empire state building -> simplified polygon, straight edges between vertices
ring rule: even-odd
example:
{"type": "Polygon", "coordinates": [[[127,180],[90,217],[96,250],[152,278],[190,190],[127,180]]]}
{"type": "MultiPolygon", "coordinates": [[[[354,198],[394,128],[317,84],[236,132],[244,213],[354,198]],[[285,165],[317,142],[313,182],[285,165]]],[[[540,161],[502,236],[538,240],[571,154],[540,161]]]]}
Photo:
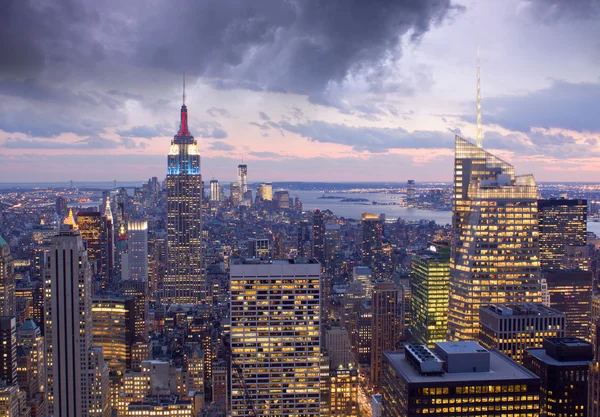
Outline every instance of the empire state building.
{"type": "Polygon", "coordinates": [[[191,304],[198,303],[204,288],[204,280],[202,276],[202,259],[201,255],[202,241],[202,179],[200,171],[200,158],[197,142],[191,134],[188,128],[188,117],[184,89],[183,103],[181,110],[181,120],[179,132],[172,139],[168,156],[168,169],[166,181],[167,193],[167,207],[168,257],[167,272],[163,282],[162,301],[166,303],[191,304]]]}

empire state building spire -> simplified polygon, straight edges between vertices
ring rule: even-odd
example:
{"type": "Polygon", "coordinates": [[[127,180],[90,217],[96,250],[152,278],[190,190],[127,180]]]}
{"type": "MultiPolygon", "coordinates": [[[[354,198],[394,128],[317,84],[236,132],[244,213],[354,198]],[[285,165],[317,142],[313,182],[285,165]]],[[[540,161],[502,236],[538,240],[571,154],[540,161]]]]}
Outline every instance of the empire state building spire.
{"type": "Polygon", "coordinates": [[[186,97],[185,88],[185,72],[183,75],[183,103],[181,108],[180,121],[180,129],[176,136],[191,136],[188,127],[188,119],[187,108],[185,102],[186,97]]]}

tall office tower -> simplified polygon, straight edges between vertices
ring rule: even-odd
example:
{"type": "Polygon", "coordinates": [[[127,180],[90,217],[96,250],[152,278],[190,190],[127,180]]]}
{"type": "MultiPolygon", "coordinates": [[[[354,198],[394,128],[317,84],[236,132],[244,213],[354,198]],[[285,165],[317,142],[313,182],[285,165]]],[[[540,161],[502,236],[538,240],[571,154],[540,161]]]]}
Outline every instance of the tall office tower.
{"type": "Polygon", "coordinates": [[[78,228],[85,243],[87,249],[89,261],[92,263],[92,273],[99,275],[105,284],[110,280],[113,265],[109,264],[110,258],[110,238],[109,223],[107,217],[99,212],[78,212],[77,217],[78,228]]]}
{"type": "Polygon", "coordinates": [[[122,280],[126,280],[128,276],[129,271],[128,260],[128,237],[127,230],[125,225],[122,221],[117,228],[117,232],[115,240],[115,280],[118,282],[122,280]]]}
{"type": "Polygon", "coordinates": [[[240,164],[239,166],[238,164],[237,177],[240,188],[240,192],[241,196],[245,197],[247,190],[248,192],[247,173],[247,165],[245,164],[240,164]]]}
{"type": "Polygon", "coordinates": [[[148,280],[148,225],[147,221],[130,221],[127,226],[128,230],[128,271],[127,280],[147,282],[148,280]]]}
{"type": "MultiPolygon", "coordinates": [[[[97,387],[108,380],[108,367],[104,365],[101,369],[95,369],[100,351],[92,350],[92,325],[91,274],[87,252],[80,234],[75,230],[61,230],[58,235],[52,238],[50,250],[46,252],[44,267],[44,315],[47,383],[47,414],[64,417],[108,416],[109,403],[99,405],[93,395],[91,387],[97,387]]],[[[103,392],[109,393],[109,386],[102,386],[103,392]]]]}
{"type": "Polygon", "coordinates": [[[353,269],[353,281],[359,281],[361,284],[364,291],[364,298],[371,299],[374,285],[371,268],[363,266],[354,266],[353,269]]]}
{"type": "Polygon", "coordinates": [[[323,213],[318,209],[316,209],[313,214],[313,229],[312,252],[312,256],[316,259],[322,264],[324,263],[325,259],[325,250],[324,246],[325,242],[325,226],[324,222],[323,213]]]}
{"type": "Polygon", "coordinates": [[[341,228],[339,224],[325,224],[324,249],[324,260],[326,269],[329,274],[333,274],[335,271],[335,267],[336,259],[337,255],[340,250],[340,234],[341,228]]]}
{"type": "Polygon", "coordinates": [[[559,270],[557,271],[547,271],[543,272],[543,276],[547,284],[550,298],[550,307],[566,314],[566,337],[577,337],[590,340],[589,327],[590,323],[589,319],[592,306],[593,278],[592,271],[570,270],[559,270]]]}
{"type": "Polygon", "coordinates": [[[450,261],[450,273],[449,336],[452,340],[476,339],[479,331],[479,307],[491,304],[541,302],[540,286],[539,250],[537,208],[537,187],[532,175],[515,176],[513,166],[464,139],[456,135],[453,212],[453,243],[450,261]]]}
{"type": "Polygon", "coordinates": [[[268,259],[272,258],[272,247],[270,239],[262,238],[252,238],[248,240],[247,252],[249,258],[268,259]]]}
{"type": "Polygon", "coordinates": [[[110,372],[123,372],[126,370],[131,370],[132,352],[132,347],[135,340],[135,299],[131,297],[94,297],[92,302],[93,344],[103,348],[104,358],[108,365],[110,372]]]}
{"type": "Polygon", "coordinates": [[[488,351],[474,341],[437,343],[434,352],[423,345],[414,344],[408,345],[401,352],[384,352],[384,367],[382,387],[383,399],[383,416],[394,416],[415,417],[427,414],[441,416],[501,416],[507,412],[501,410],[513,410],[521,417],[536,417],[540,415],[540,379],[504,355],[494,350],[488,351]]]}
{"type": "Polygon", "coordinates": [[[344,368],[348,368],[353,363],[349,333],[346,327],[338,325],[332,325],[325,331],[325,347],[329,360],[329,367],[333,369],[341,367],[344,368]]]}
{"type": "Polygon", "coordinates": [[[273,190],[272,183],[265,183],[263,184],[262,185],[262,194],[261,196],[264,201],[272,201],[273,199],[273,190]]]}
{"type": "Polygon", "coordinates": [[[115,243],[114,228],[114,218],[112,212],[110,201],[110,197],[106,197],[105,202],[104,217],[106,222],[107,244],[107,262],[108,268],[107,272],[108,276],[108,280],[112,282],[114,279],[115,243]]]}
{"type": "Polygon", "coordinates": [[[289,192],[285,190],[279,190],[281,191],[276,191],[273,196],[273,205],[274,203],[276,209],[282,210],[286,210],[290,209],[290,201],[289,192]]]}
{"type": "Polygon", "coordinates": [[[168,170],[166,182],[167,196],[167,216],[168,252],[167,272],[163,282],[163,292],[162,301],[166,303],[189,304],[196,304],[202,295],[204,287],[204,279],[202,275],[202,179],[200,169],[200,158],[197,142],[188,129],[188,114],[184,98],[180,113],[181,119],[179,132],[172,138],[168,159],[168,170]]]}
{"type": "Polygon", "coordinates": [[[45,404],[44,394],[46,385],[46,370],[44,341],[40,329],[32,319],[27,319],[23,325],[17,330],[17,343],[20,352],[18,360],[18,374],[19,386],[26,392],[28,401],[31,405],[32,410],[42,408],[45,404]],[[34,404],[40,404],[35,407],[34,404]]]}
{"type": "Polygon", "coordinates": [[[127,297],[133,297],[135,300],[134,309],[135,331],[134,340],[138,340],[140,337],[144,338],[148,338],[148,286],[146,282],[136,281],[122,281],[120,287],[121,293],[127,297]]]}
{"type": "MultiPolygon", "coordinates": [[[[550,270],[569,269],[566,264],[567,248],[572,247],[578,247],[585,251],[582,247],[587,245],[587,200],[551,199],[538,201],[540,256],[542,270],[550,270]]],[[[579,269],[588,270],[588,263],[584,261],[579,269]]]]}
{"type": "Polygon", "coordinates": [[[589,371],[588,398],[588,417],[600,417],[600,296],[595,295],[592,304],[591,325],[592,333],[591,331],[594,356],[589,371]]]}
{"type": "Polygon", "coordinates": [[[59,217],[63,217],[67,215],[68,213],[67,200],[64,196],[60,196],[56,198],[55,210],[59,217]]]}
{"type": "Polygon", "coordinates": [[[371,268],[375,278],[378,279],[390,278],[383,276],[382,242],[383,226],[382,216],[369,213],[362,213],[361,220],[362,241],[361,248],[362,263],[371,268]]]}
{"type": "Polygon", "coordinates": [[[413,180],[408,180],[407,183],[407,195],[406,199],[407,207],[411,208],[416,206],[416,198],[415,181],[413,180]]]}
{"type": "Polygon", "coordinates": [[[581,339],[573,338],[546,338],[543,343],[543,348],[526,349],[523,361],[524,366],[541,379],[541,396],[540,400],[541,408],[540,416],[587,416],[588,396],[588,378],[589,368],[593,358],[593,345],[581,339]]]}
{"type": "Polygon", "coordinates": [[[311,253],[310,244],[310,232],[309,225],[307,220],[303,220],[298,223],[297,230],[297,257],[302,259],[310,257],[311,253]]]}
{"type": "Polygon", "coordinates": [[[371,353],[371,381],[373,385],[378,386],[381,380],[382,364],[383,352],[389,350],[395,350],[400,339],[399,334],[398,305],[398,291],[393,282],[380,282],[376,283],[373,289],[372,302],[372,328],[371,353]]]}
{"type": "Polygon", "coordinates": [[[5,316],[0,316],[0,380],[4,380],[8,384],[17,384],[17,330],[15,317],[5,316]]]}
{"type": "Polygon", "coordinates": [[[220,184],[219,184],[218,180],[214,179],[210,181],[210,201],[214,202],[218,202],[222,201],[221,190],[220,184]]]}
{"type": "Polygon", "coordinates": [[[236,183],[231,183],[230,188],[230,196],[232,204],[236,205],[241,201],[243,196],[241,192],[240,186],[238,182],[234,182],[236,183]]]}
{"type": "Polygon", "coordinates": [[[302,414],[307,417],[318,417],[320,412],[320,264],[314,260],[279,260],[267,261],[234,259],[231,266],[231,378],[231,416],[261,416],[265,415],[282,416],[302,414]]]}
{"type": "Polygon", "coordinates": [[[15,313],[15,288],[14,265],[14,259],[10,252],[10,246],[0,235],[0,315],[5,316],[13,316],[15,313]]]}
{"type": "Polygon", "coordinates": [[[539,304],[525,304],[523,305],[496,305],[482,306],[480,310],[480,328],[479,341],[482,346],[491,349],[496,349],[517,362],[522,363],[525,350],[531,348],[541,348],[546,337],[565,337],[566,319],[565,314],[539,304]]]}
{"type": "Polygon", "coordinates": [[[412,262],[412,273],[410,282],[411,290],[411,297],[412,321],[411,326],[413,338],[419,343],[426,345],[432,349],[437,342],[443,342],[447,340],[450,267],[450,246],[433,243],[428,250],[414,255],[412,262]]]}

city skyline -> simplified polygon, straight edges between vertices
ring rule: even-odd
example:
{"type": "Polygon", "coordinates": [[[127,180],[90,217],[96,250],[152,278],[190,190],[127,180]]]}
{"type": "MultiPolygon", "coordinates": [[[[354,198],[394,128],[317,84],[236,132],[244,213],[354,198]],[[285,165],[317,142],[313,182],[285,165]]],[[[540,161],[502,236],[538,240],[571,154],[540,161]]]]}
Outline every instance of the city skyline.
{"type": "Polygon", "coordinates": [[[168,147],[181,92],[181,72],[187,73],[190,124],[196,127],[205,178],[229,180],[242,160],[250,166],[252,180],[320,180],[325,166],[332,180],[388,181],[415,178],[419,181],[449,181],[452,173],[452,138],[455,133],[475,139],[476,49],[480,44],[484,147],[512,163],[525,173],[533,173],[538,181],[575,180],[597,173],[599,128],[594,116],[600,97],[593,40],[598,29],[593,23],[598,11],[593,3],[581,1],[568,6],[556,2],[511,0],[480,3],[462,0],[418,3],[398,2],[369,10],[377,28],[359,12],[347,18],[334,16],[340,7],[361,11],[361,2],[333,2],[325,12],[322,5],[263,1],[243,9],[236,1],[201,6],[191,4],[157,14],[144,13],[131,20],[131,11],[140,9],[134,2],[108,13],[101,5],[78,5],[73,11],[58,3],[52,10],[33,9],[27,2],[6,6],[10,15],[23,25],[5,25],[2,34],[23,46],[9,52],[0,69],[0,149],[0,175],[11,180],[20,165],[30,167],[18,177],[21,181],[118,180],[164,176],[163,156],[168,147]],[[183,13],[200,22],[191,33],[164,25],[163,16],[181,20],[183,13]],[[84,47],[62,53],[47,45],[68,43],[75,32],[84,47]],[[46,12],[45,24],[23,37],[11,28],[27,26],[46,12]],[[152,28],[147,40],[137,39],[132,33],[142,26],[152,28]],[[240,20],[254,15],[254,26],[239,25],[240,20]],[[338,52],[347,39],[355,39],[348,51],[338,52]],[[107,33],[106,26],[123,26],[122,32],[107,33]],[[20,49],[33,51],[28,57],[20,55],[20,49]],[[327,11],[328,20],[314,19],[327,11]],[[188,44],[199,52],[187,53],[188,44]],[[304,36],[310,30],[314,38],[304,36]]]}

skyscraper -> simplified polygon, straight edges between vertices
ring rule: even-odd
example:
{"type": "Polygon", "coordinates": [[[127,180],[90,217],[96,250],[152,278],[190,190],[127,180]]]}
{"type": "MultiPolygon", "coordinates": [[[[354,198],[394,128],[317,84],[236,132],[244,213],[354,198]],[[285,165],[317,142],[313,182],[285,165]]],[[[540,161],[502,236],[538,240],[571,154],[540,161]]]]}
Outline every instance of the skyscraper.
{"type": "Polygon", "coordinates": [[[210,201],[214,202],[218,202],[222,200],[221,192],[221,188],[219,182],[214,179],[210,181],[210,201]]]}
{"type": "Polygon", "coordinates": [[[449,256],[450,248],[446,245],[431,245],[429,250],[416,254],[412,261],[412,276],[410,282],[411,287],[412,331],[413,336],[418,343],[426,345],[432,349],[436,342],[446,342],[448,325],[449,281],[450,273],[449,256]]]}
{"type": "Polygon", "coordinates": [[[451,340],[476,339],[479,331],[479,308],[484,305],[495,304],[535,302],[541,301],[540,286],[539,241],[537,210],[537,187],[532,175],[515,176],[513,166],[462,138],[456,135],[453,212],[453,243],[450,261],[450,276],[449,332],[451,340]]]}
{"type": "MultiPolygon", "coordinates": [[[[540,244],[540,258],[542,270],[552,270],[567,269],[567,248],[572,247],[585,247],[587,243],[587,200],[554,199],[538,201],[540,244]]],[[[588,270],[587,262],[583,262],[579,269],[588,270]]]]}
{"type": "Polygon", "coordinates": [[[17,330],[15,317],[4,316],[0,316],[0,380],[4,380],[8,384],[17,384],[17,330]]]}
{"type": "Polygon", "coordinates": [[[147,221],[130,221],[128,224],[128,269],[127,280],[147,282],[148,280],[148,226],[147,221]]]}
{"type": "Polygon", "coordinates": [[[398,291],[393,282],[383,282],[381,281],[376,283],[373,289],[372,300],[372,328],[371,351],[371,381],[376,387],[380,384],[382,372],[382,368],[383,352],[389,350],[395,350],[400,339],[399,331],[398,308],[398,291]]]}
{"type": "Polygon", "coordinates": [[[328,224],[325,226],[324,249],[324,254],[325,268],[329,274],[334,274],[337,255],[340,250],[340,236],[341,228],[339,224],[328,224]]]}
{"type": "Polygon", "coordinates": [[[311,253],[310,244],[310,234],[309,225],[307,220],[303,220],[298,223],[297,230],[297,258],[305,258],[310,257],[310,251],[311,253]]]}
{"type": "Polygon", "coordinates": [[[374,277],[378,279],[383,279],[382,239],[383,231],[383,220],[381,216],[369,213],[362,213],[361,220],[362,241],[361,248],[362,261],[364,265],[370,267],[373,272],[374,277]]]}
{"type": "Polygon", "coordinates": [[[44,266],[44,312],[45,340],[47,368],[47,414],[56,416],[67,417],[108,416],[109,408],[108,397],[96,396],[96,392],[108,393],[108,386],[102,386],[105,380],[108,385],[108,367],[95,368],[103,364],[102,351],[92,347],[92,326],[91,273],[86,249],[80,234],[75,230],[62,230],[52,240],[50,250],[46,252],[44,266]]]}
{"type": "Polygon", "coordinates": [[[92,264],[92,273],[99,275],[104,283],[110,281],[113,267],[111,253],[111,246],[112,242],[110,240],[112,223],[109,223],[107,216],[99,212],[78,212],[77,217],[77,223],[82,238],[85,243],[88,253],[89,260],[92,264]]]}
{"type": "Polygon", "coordinates": [[[238,167],[237,173],[238,183],[240,187],[240,193],[243,199],[245,197],[247,190],[248,192],[247,173],[247,165],[245,164],[239,164],[238,167]]]}
{"type": "Polygon", "coordinates": [[[25,390],[29,401],[34,402],[36,398],[38,403],[44,405],[44,393],[46,385],[46,371],[44,341],[40,329],[32,319],[27,319],[23,325],[17,332],[17,343],[26,359],[23,366],[21,365],[23,361],[21,355],[18,359],[18,370],[19,386],[25,390]]]}
{"type": "Polygon", "coordinates": [[[269,261],[236,259],[231,266],[231,416],[283,416],[300,414],[307,417],[320,417],[320,265],[314,260],[277,260],[269,261]]]}
{"type": "Polygon", "coordinates": [[[200,169],[200,158],[197,142],[188,129],[188,114],[185,102],[185,89],[180,115],[180,129],[171,142],[168,158],[168,169],[166,182],[167,196],[167,224],[168,254],[167,271],[163,283],[162,300],[167,303],[197,303],[204,288],[204,280],[202,274],[202,179],[200,169]]]}
{"type": "Polygon", "coordinates": [[[230,188],[230,196],[232,204],[236,204],[236,205],[242,200],[243,196],[241,192],[240,186],[238,182],[234,182],[236,183],[231,183],[230,188]]]}
{"type": "Polygon", "coordinates": [[[416,205],[416,198],[415,181],[413,180],[408,180],[407,183],[407,195],[406,199],[407,207],[415,207],[416,205]]]}
{"type": "Polygon", "coordinates": [[[316,259],[323,265],[325,258],[325,228],[323,214],[319,209],[316,209],[313,214],[313,231],[312,252],[312,256],[316,259]]]}
{"type": "Polygon", "coordinates": [[[13,257],[10,252],[10,246],[0,235],[0,315],[5,316],[11,316],[15,314],[15,282],[13,257]]]}

